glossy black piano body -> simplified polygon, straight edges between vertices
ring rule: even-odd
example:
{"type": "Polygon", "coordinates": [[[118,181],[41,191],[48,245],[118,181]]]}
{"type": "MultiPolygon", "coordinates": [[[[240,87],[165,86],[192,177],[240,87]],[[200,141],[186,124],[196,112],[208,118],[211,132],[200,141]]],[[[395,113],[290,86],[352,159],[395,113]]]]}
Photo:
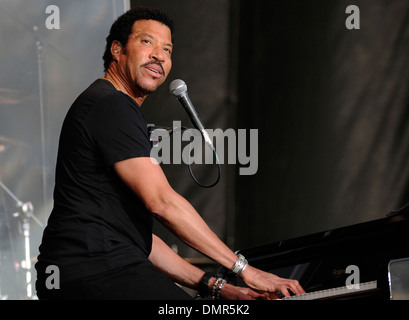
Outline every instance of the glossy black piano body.
{"type": "MultiPolygon", "coordinates": [[[[362,293],[343,296],[342,299],[356,299],[361,298],[389,300],[388,264],[391,260],[409,257],[409,206],[385,218],[291,239],[238,251],[248,259],[250,265],[286,278],[297,279],[306,291],[310,292],[340,287],[350,284],[363,283],[371,281],[377,281],[377,289],[362,293]],[[347,266],[355,266],[359,267],[359,273],[351,272],[346,274],[347,266]]],[[[235,284],[242,285],[242,283],[235,282],[235,284]]],[[[233,282],[238,280],[229,280],[233,282]]]]}

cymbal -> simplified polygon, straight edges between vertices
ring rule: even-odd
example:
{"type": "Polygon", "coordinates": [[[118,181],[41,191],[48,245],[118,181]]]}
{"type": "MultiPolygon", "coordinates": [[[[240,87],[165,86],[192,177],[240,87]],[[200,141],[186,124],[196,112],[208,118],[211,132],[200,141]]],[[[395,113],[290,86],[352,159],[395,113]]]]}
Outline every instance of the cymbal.
{"type": "Polygon", "coordinates": [[[9,145],[10,146],[15,146],[22,147],[26,145],[26,144],[20,141],[13,139],[5,137],[0,135],[0,146],[4,145],[3,146],[4,148],[9,145]]]}

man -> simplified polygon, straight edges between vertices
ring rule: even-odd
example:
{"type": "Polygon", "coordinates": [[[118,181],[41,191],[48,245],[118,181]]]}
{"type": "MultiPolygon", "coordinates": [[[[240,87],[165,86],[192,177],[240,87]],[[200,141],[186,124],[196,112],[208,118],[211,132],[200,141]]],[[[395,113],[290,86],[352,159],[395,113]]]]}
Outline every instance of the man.
{"type": "Polygon", "coordinates": [[[138,8],[129,11],[120,17],[111,28],[104,55],[105,77],[97,80],[79,96],[70,109],[64,122],[60,138],[56,172],[56,182],[54,194],[54,207],[45,230],[36,267],[38,275],[36,285],[38,298],[87,299],[187,299],[192,298],[174,282],[199,290],[203,297],[210,293],[214,298],[237,299],[268,298],[270,293],[280,291],[287,296],[290,291],[296,294],[304,293],[297,281],[284,279],[251,267],[244,258],[235,255],[209,228],[192,206],[171,188],[161,168],[150,156],[150,144],[145,120],[140,108],[146,97],[163,83],[171,70],[172,41],[173,25],[167,15],[157,10],[138,8]],[[241,277],[251,289],[237,288],[205,273],[180,257],[152,232],[153,216],[183,241],[241,277]],[[60,273],[60,289],[54,289],[47,281],[49,265],[57,266],[60,273]]]}

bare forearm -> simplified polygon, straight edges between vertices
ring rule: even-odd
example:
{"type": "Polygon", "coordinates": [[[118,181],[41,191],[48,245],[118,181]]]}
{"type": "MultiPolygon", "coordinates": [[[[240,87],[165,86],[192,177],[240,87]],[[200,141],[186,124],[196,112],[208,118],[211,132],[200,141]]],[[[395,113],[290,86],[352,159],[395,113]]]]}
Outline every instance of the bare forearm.
{"type": "Polygon", "coordinates": [[[157,236],[153,235],[152,250],[149,259],[157,268],[169,276],[175,282],[190,288],[196,289],[204,273],[203,271],[189,263],[177,254],[163,241],[157,236]]]}
{"type": "MultiPolygon", "coordinates": [[[[185,286],[199,291],[199,284],[205,272],[192,265],[178,255],[163,241],[157,236],[153,235],[153,241],[152,250],[149,259],[157,268],[169,276],[175,282],[185,286]]],[[[236,287],[230,284],[226,283],[221,291],[221,298],[224,299],[242,300],[262,298],[264,296],[246,288],[236,287]]],[[[216,279],[215,277],[211,277],[207,285],[207,291],[201,293],[210,294],[216,279]]]]}
{"type": "Polygon", "coordinates": [[[225,267],[231,269],[238,258],[218,237],[209,227],[188,201],[178,194],[174,192],[164,201],[165,205],[161,206],[155,214],[159,221],[175,234],[179,238],[187,244],[225,267]]]}

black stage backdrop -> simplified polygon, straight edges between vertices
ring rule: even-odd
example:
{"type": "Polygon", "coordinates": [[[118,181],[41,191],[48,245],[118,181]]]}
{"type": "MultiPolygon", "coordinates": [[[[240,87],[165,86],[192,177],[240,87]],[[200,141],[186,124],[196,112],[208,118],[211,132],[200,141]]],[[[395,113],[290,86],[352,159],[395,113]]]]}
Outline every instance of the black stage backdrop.
{"type": "Polygon", "coordinates": [[[238,74],[238,127],[259,128],[259,170],[257,175],[237,178],[237,224],[236,245],[241,246],[254,245],[380,218],[409,201],[408,189],[409,149],[408,87],[409,67],[409,4],[406,0],[377,1],[264,1],[240,1],[240,30],[238,74]],[[351,15],[346,13],[346,8],[352,4],[358,6],[360,13],[360,29],[348,30],[344,22],[351,15]]]}
{"type": "MultiPolygon", "coordinates": [[[[380,218],[409,201],[407,193],[409,140],[408,111],[409,44],[408,40],[409,6],[406,0],[315,1],[220,0],[204,1],[133,1],[132,5],[156,6],[167,10],[176,22],[174,66],[170,79],[181,78],[186,81],[192,99],[207,128],[259,129],[258,173],[250,176],[239,176],[238,166],[223,165],[222,182],[212,190],[199,188],[191,179],[185,166],[164,166],[174,188],[190,200],[214,230],[234,249],[257,245],[380,218]],[[349,30],[345,23],[350,14],[345,11],[351,3],[359,7],[360,29],[349,30]]],[[[175,99],[167,96],[167,85],[147,102],[144,110],[149,120],[158,125],[169,125],[177,119],[189,126],[189,121],[175,99]]],[[[164,234],[168,242],[178,242],[164,234]]],[[[207,174],[214,174],[214,168],[209,168],[207,174]]]]}

